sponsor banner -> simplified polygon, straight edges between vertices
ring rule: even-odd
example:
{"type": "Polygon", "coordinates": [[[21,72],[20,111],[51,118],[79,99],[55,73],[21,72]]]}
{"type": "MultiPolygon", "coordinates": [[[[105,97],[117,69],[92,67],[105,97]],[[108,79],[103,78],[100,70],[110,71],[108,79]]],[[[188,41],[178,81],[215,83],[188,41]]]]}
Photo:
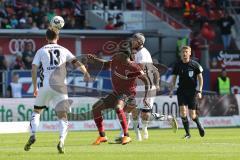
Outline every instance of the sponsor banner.
{"type": "MultiPolygon", "coordinates": [[[[34,102],[34,98],[2,98],[0,102],[0,122],[24,121],[29,121],[31,117],[31,115],[33,111],[34,102]]],[[[73,101],[73,102],[71,106],[71,112],[69,115],[69,120],[77,118],[76,120],[91,120],[92,118],[92,106],[98,99],[99,98],[81,97],[79,98],[70,98],[68,99],[73,101]]],[[[57,117],[54,109],[52,106],[48,106],[49,108],[44,110],[42,114],[41,115],[41,121],[56,121],[57,117]]],[[[108,119],[112,120],[117,118],[113,110],[105,110],[107,111],[103,112],[104,119],[108,119]]]]}
{"type": "MultiPolygon", "coordinates": [[[[69,121],[69,124],[68,129],[72,131],[77,131],[81,130],[86,131],[97,130],[97,128],[93,120],[88,120],[86,121],[69,121]]],[[[39,126],[39,131],[58,131],[59,129],[59,125],[57,121],[49,121],[45,122],[41,122],[39,126]]],[[[115,120],[108,120],[104,121],[104,128],[107,130],[115,130],[120,129],[119,123],[115,120]]]]}
{"type": "MultiPolygon", "coordinates": [[[[234,94],[240,94],[240,83],[239,78],[237,78],[235,77],[240,77],[240,71],[239,69],[235,70],[233,70],[229,69],[228,71],[227,69],[227,75],[230,79],[231,85],[231,92],[234,94]]],[[[210,90],[216,91],[217,87],[217,79],[220,74],[221,76],[221,70],[211,70],[210,73],[210,86],[211,86],[210,90]]]]}
{"type": "MultiPolygon", "coordinates": [[[[95,81],[91,82],[86,82],[84,81],[82,73],[81,73],[77,71],[72,71],[68,74],[67,78],[68,92],[70,96],[75,96],[76,92],[80,93],[81,96],[85,95],[85,93],[88,95],[86,92],[93,92],[95,93],[96,91],[109,90],[111,89],[111,81],[109,78],[109,76],[110,72],[108,71],[99,73],[96,78],[95,81]]],[[[22,97],[32,97],[33,95],[33,87],[31,75],[31,71],[27,70],[26,71],[18,70],[14,70],[14,74],[15,73],[19,75],[19,80],[18,82],[22,84],[22,97]]],[[[11,81],[11,77],[10,73],[12,72],[9,72],[8,80],[7,81],[9,85],[11,81]]],[[[40,80],[38,77],[38,82],[40,82],[40,80]]]]}
{"type": "Polygon", "coordinates": [[[219,69],[223,68],[232,69],[240,69],[240,57],[239,50],[227,50],[229,51],[224,52],[226,51],[220,51],[217,53],[211,53],[210,56],[211,59],[210,64],[211,68],[214,69],[218,68],[219,69]]]}
{"type": "MultiPolygon", "coordinates": [[[[229,95],[225,96],[204,96],[202,100],[200,101],[198,110],[200,116],[205,117],[228,116],[232,116],[239,115],[239,107],[240,95],[229,95]]],[[[23,121],[28,121],[30,120],[34,103],[34,98],[2,98],[0,102],[0,122],[23,121]]],[[[83,97],[75,98],[70,97],[69,100],[73,102],[71,105],[71,109],[70,120],[92,120],[92,105],[100,98],[96,97],[83,97]]],[[[154,101],[153,110],[154,113],[169,114],[179,117],[179,109],[176,95],[171,98],[168,96],[157,96],[154,101]]],[[[53,121],[57,120],[56,114],[54,108],[50,105],[48,110],[44,110],[41,117],[41,121],[53,121]]],[[[116,119],[115,111],[111,110],[106,110],[103,114],[104,118],[110,120],[116,119]]]]}

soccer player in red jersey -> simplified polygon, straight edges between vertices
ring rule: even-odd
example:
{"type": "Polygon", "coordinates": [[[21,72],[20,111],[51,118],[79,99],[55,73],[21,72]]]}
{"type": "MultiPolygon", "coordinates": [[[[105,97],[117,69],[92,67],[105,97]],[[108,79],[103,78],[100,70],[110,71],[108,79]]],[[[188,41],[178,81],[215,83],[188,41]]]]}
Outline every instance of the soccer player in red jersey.
{"type": "Polygon", "coordinates": [[[123,145],[131,142],[131,138],[129,137],[128,130],[128,126],[124,112],[123,108],[127,105],[135,106],[136,84],[136,79],[139,78],[144,82],[145,86],[145,95],[143,101],[143,103],[147,104],[148,82],[147,78],[144,74],[143,70],[134,62],[130,60],[130,56],[131,52],[130,50],[121,51],[113,56],[111,61],[104,61],[93,56],[89,54],[88,58],[96,61],[100,61],[104,64],[104,68],[111,68],[111,76],[112,80],[113,92],[104,98],[103,98],[96,102],[93,106],[93,115],[95,123],[98,129],[100,135],[97,139],[93,144],[98,145],[103,142],[107,142],[107,138],[105,134],[103,123],[102,110],[110,108],[114,108],[118,117],[124,133],[124,137],[122,139],[122,143],[123,145]]]}

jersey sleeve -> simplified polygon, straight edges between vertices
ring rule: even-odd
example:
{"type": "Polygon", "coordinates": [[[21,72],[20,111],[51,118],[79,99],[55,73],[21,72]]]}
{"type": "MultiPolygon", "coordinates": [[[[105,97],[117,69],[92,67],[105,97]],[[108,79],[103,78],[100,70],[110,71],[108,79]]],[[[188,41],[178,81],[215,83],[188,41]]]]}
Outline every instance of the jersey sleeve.
{"type": "Polygon", "coordinates": [[[179,74],[179,70],[178,66],[179,66],[177,62],[176,62],[173,67],[172,75],[173,74],[174,75],[178,75],[179,74]]]}
{"type": "Polygon", "coordinates": [[[34,57],[32,64],[34,64],[38,66],[40,66],[41,59],[40,56],[40,52],[38,50],[34,57]]]}
{"type": "Polygon", "coordinates": [[[66,51],[66,60],[67,62],[72,60],[76,59],[76,58],[67,48],[66,51]]]}
{"type": "Polygon", "coordinates": [[[203,72],[203,70],[202,66],[198,63],[196,61],[196,74],[199,74],[203,72]]]}

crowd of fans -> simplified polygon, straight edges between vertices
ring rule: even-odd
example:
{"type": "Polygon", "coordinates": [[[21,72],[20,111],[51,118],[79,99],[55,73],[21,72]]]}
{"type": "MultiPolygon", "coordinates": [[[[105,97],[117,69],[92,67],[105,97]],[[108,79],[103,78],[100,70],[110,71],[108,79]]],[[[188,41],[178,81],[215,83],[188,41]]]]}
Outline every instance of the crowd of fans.
{"type": "MultiPolygon", "coordinates": [[[[53,16],[58,15],[62,16],[66,22],[64,28],[65,29],[95,29],[94,26],[89,28],[85,16],[86,10],[92,9],[111,10],[122,9],[126,9],[130,10],[139,9],[141,5],[139,0],[130,0],[126,1],[126,5],[122,0],[0,0],[0,28],[3,29],[47,29],[49,22],[53,16]]],[[[117,18],[116,16],[112,18],[117,18]]]]}

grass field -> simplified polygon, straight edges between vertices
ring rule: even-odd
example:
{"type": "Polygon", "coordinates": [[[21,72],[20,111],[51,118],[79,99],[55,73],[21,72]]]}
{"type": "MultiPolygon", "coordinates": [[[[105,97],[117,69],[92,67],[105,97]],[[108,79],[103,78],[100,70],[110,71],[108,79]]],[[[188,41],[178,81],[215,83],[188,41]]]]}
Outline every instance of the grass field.
{"type": "MultiPolygon", "coordinates": [[[[195,129],[191,129],[192,137],[190,140],[185,140],[181,139],[184,133],[182,129],[175,134],[169,129],[158,129],[150,130],[150,139],[140,142],[135,141],[135,136],[132,131],[130,133],[133,139],[132,143],[128,144],[124,146],[119,144],[102,144],[98,146],[92,146],[91,144],[97,136],[97,132],[70,132],[65,143],[66,152],[63,156],[58,154],[56,148],[58,133],[37,133],[37,141],[29,152],[24,152],[23,147],[28,138],[28,133],[20,134],[0,134],[0,160],[55,160],[59,159],[64,160],[94,160],[98,159],[105,160],[127,160],[125,159],[134,160],[149,160],[147,159],[156,160],[230,160],[240,160],[240,128],[222,128],[220,129],[206,129],[206,137],[202,138],[198,135],[198,131],[195,129]]],[[[117,135],[118,131],[107,131],[108,138],[113,139],[117,135]]]]}

